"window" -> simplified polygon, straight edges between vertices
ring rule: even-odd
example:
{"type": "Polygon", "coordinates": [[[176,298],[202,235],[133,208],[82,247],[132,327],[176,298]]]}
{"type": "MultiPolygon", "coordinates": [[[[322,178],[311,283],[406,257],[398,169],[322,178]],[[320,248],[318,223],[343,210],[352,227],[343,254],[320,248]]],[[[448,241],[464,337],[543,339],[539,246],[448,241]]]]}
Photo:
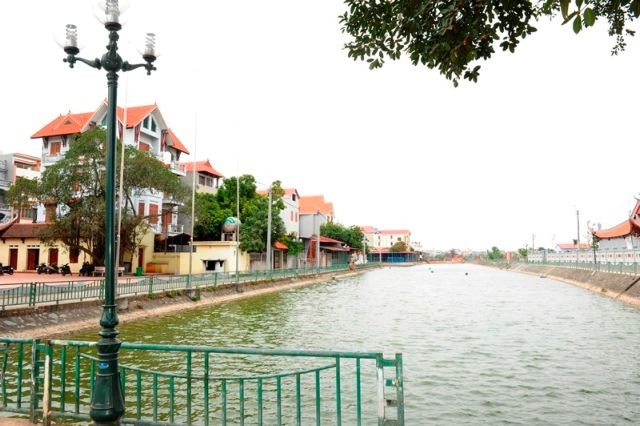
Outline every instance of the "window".
{"type": "Polygon", "coordinates": [[[146,143],[142,142],[139,142],[139,150],[143,152],[149,152],[150,150],[150,145],[146,143]]]}
{"type": "Polygon", "coordinates": [[[296,199],[296,195],[294,194],[292,194],[292,201],[294,201],[295,203],[296,199]]]}
{"type": "Polygon", "coordinates": [[[100,124],[102,127],[106,127],[107,125],[107,115],[105,115],[102,119],[100,123],[100,124]]]}
{"type": "Polygon", "coordinates": [[[156,204],[150,204],[149,207],[149,223],[153,224],[157,224],[158,222],[158,205],[156,204]]]}
{"type": "Polygon", "coordinates": [[[77,248],[71,248],[69,252],[69,262],[72,263],[78,263],[79,253],[79,249],[77,248]]]}
{"type": "Polygon", "coordinates": [[[59,142],[52,142],[50,145],[50,152],[49,152],[51,156],[58,156],[60,153],[61,147],[61,143],[59,142]]]}
{"type": "Polygon", "coordinates": [[[152,132],[156,132],[156,128],[157,128],[155,120],[152,117],[151,119],[151,128],[152,132]]]}
{"type": "Polygon", "coordinates": [[[144,202],[140,202],[138,206],[138,216],[141,218],[145,217],[144,216],[145,205],[144,202]]]}
{"type": "Polygon", "coordinates": [[[198,176],[198,181],[199,185],[203,185],[204,186],[206,181],[205,176],[201,175],[198,176]]]}
{"type": "Polygon", "coordinates": [[[54,204],[50,204],[52,205],[48,205],[44,208],[46,209],[45,216],[45,222],[52,223],[50,222],[55,222],[56,216],[56,205],[54,204]]]}
{"type": "Polygon", "coordinates": [[[290,220],[293,221],[294,221],[294,212],[292,211],[290,211],[290,220]]]}
{"type": "Polygon", "coordinates": [[[148,116],[144,118],[143,123],[143,127],[146,129],[150,128],[149,127],[149,116],[148,116]]]}

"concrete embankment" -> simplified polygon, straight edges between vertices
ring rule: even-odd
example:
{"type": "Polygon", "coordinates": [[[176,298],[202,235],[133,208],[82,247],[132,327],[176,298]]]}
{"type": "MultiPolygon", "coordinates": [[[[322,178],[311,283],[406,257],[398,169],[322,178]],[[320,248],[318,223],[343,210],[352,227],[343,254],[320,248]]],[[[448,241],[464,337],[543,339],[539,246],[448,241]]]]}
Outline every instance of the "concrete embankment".
{"type": "Polygon", "coordinates": [[[605,296],[613,298],[640,308],[640,276],[636,276],[589,270],[546,265],[526,264],[512,264],[504,268],[514,271],[542,276],[564,282],[599,293],[605,296]]]}
{"type": "MultiPolygon", "coordinates": [[[[194,301],[184,292],[173,291],[152,297],[140,296],[118,300],[118,312],[120,324],[152,317],[168,315],[185,310],[208,306],[279,291],[311,285],[361,274],[369,270],[367,269],[353,271],[339,271],[306,277],[272,281],[263,281],[252,283],[243,283],[243,292],[237,292],[234,285],[218,287],[210,291],[204,290],[200,292],[200,300],[194,301]]],[[[6,337],[41,338],[61,337],[75,332],[99,327],[98,322],[102,309],[99,301],[86,302],[40,307],[36,309],[23,309],[15,311],[4,311],[0,317],[0,336],[6,337]]]]}

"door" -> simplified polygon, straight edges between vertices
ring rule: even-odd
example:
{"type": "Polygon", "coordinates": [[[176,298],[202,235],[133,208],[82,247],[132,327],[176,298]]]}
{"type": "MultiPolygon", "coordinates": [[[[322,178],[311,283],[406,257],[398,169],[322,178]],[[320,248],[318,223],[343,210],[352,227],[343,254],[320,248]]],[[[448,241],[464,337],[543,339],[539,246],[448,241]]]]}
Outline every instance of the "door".
{"type": "Polygon", "coordinates": [[[144,261],[144,248],[139,248],[138,251],[138,267],[143,267],[144,261]]]}
{"type": "Polygon", "coordinates": [[[18,249],[16,248],[11,248],[9,254],[9,265],[15,270],[17,270],[18,258],[18,249]]]}
{"type": "Polygon", "coordinates": [[[56,248],[53,248],[49,249],[49,264],[58,264],[58,249],[56,248]]]}
{"type": "Polygon", "coordinates": [[[37,265],[39,264],[39,249],[28,249],[27,252],[28,257],[27,260],[27,270],[35,270],[37,265]]]}

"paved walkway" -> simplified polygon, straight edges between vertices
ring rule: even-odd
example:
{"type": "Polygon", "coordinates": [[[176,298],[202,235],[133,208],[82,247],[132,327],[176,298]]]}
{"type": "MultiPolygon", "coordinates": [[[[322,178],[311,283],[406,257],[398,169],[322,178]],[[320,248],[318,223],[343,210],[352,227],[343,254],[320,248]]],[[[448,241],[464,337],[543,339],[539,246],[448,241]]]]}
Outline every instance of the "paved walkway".
{"type": "MultiPolygon", "coordinates": [[[[38,274],[34,272],[16,272],[12,275],[6,274],[0,276],[0,288],[14,286],[17,284],[37,282],[52,283],[57,283],[75,281],[90,281],[101,280],[105,277],[98,276],[94,277],[79,276],[77,273],[75,274],[63,276],[62,274],[38,274]]],[[[117,277],[119,281],[124,281],[129,278],[137,278],[132,275],[124,276],[117,277]]]]}

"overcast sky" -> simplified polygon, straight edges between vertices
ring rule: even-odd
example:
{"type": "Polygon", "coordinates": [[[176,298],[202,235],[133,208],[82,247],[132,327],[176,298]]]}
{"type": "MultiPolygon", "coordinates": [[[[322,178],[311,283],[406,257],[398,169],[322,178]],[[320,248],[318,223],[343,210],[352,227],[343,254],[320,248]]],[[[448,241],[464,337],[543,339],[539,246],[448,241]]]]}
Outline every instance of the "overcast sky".
{"type": "MultiPolygon", "coordinates": [[[[121,55],[131,62],[138,62],[136,48],[146,31],[156,32],[159,51],[158,70],[149,77],[140,69],[120,76],[119,106],[157,103],[169,126],[199,160],[207,158],[226,176],[249,173],[265,185],[276,179],[306,195],[322,194],[334,204],[337,220],[345,225],[370,225],[385,229],[408,228],[424,248],[514,249],[530,245],[552,247],[555,243],[568,242],[577,235],[576,209],[580,211],[581,240],[585,239],[587,221],[600,222],[605,229],[626,219],[640,189],[637,166],[640,44],[631,38],[626,53],[616,57],[609,55],[613,42],[602,23],[578,36],[557,21],[540,23],[538,32],[524,41],[514,54],[500,53],[483,66],[478,84],[464,82],[457,88],[433,70],[413,67],[407,59],[387,63],[381,70],[369,71],[366,64],[348,59],[338,18],[345,8],[341,0],[201,1],[138,0],[131,3],[121,35],[121,55]]],[[[40,155],[40,142],[29,137],[60,113],[93,111],[107,95],[105,73],[79,64],[72,70],[61,61],[65,53],[54,43],[53,32],[62,33],[66,23],[78,24],[82,56],[91,59],[104,53],[108,35],[94,17],[90,0],[24,0],[12,3],[0,28],[5,64],[0,69],[3,86],[1,151],[40,155]]]]}

